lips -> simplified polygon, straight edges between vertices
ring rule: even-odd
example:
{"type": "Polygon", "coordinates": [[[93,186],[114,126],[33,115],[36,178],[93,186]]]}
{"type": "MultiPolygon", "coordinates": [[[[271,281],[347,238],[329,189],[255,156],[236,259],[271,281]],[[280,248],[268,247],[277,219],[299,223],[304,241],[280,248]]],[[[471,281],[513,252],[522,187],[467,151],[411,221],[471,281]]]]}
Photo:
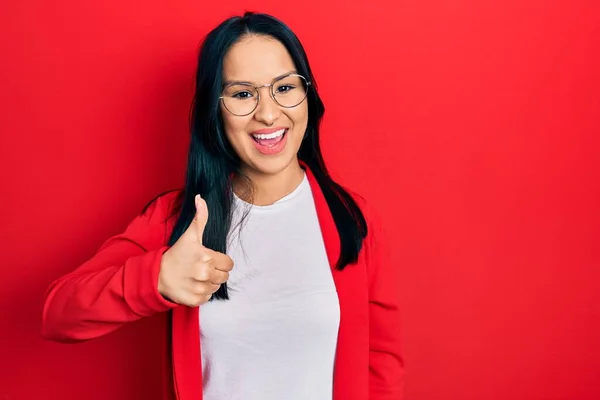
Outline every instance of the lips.
{"type": "Polygon", "coordinates": [[[266,155],[272,155],[281,152],[285,147],[288,129],[280,127],[265,129],[254,131],[250,134],[258,151],[266,155]]]}
{"type": "Polygon", "coordinates": [[[269,129],[265,129],[252,132],[251,135],[254,140],[258,142],[276,142],[282,139],[283,135],[286,133],[287,129],[285,128],[273,128],[269,129]]]}

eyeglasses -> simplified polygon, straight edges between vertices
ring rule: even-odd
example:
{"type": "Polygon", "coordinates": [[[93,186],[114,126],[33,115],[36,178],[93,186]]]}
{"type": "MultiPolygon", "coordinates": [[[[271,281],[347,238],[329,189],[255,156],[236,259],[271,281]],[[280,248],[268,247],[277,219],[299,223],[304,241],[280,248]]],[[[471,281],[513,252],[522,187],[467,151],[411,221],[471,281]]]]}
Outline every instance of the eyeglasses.
{"type": "Polygon", "coordinates": [[[234,115],[239,116],[245,116],[251,114],[258,106],[260,99],[260,94],[259,89],[263,87],[269,87],[270,97],[280,106],[286,108],[292,108],[297,106],[304,101],[307,96],[307,90],[311,83],[306,80],[302,75],[296,74],[289,74],[275,79],[272,83],[259,86],[255,86],[249,83],[241,82],[232,83],[224,87],[222,94],[220,98],[225,108],[234,115]]]}

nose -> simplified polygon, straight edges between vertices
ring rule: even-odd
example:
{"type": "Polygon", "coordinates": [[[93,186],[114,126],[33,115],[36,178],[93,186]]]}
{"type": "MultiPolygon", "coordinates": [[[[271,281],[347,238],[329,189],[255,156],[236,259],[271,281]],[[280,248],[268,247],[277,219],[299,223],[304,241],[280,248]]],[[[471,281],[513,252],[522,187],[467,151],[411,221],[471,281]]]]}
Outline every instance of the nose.
{"type": "Polygon", "coordinates": [[[259,102],[256,109],[254,114],[254,118],[258,121],[262,122],[267,125],[271,125],[279,118],[281,111],[279,106],[274,100],[271,96],[271,89],[270,85],[265,85],[258,90],[264,89],[259,98],[259,102]]]}

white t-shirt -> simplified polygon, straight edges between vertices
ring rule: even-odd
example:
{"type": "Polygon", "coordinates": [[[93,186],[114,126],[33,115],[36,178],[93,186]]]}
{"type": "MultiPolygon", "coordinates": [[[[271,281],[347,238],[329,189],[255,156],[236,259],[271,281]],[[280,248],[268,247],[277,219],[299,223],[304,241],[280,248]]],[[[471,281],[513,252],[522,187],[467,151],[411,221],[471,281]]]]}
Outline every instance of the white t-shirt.
{"type": "Polygon", "coordinates": [[[340,315],[338,298],[327,257],[309,182],[306,177],[292,193],[269,206],[253,206],[235,197],[235,211],[229,236],[227,254],[235,261],[228,283],[230,300],[209,302],[199,306],[204,400],[332,400],[334,362],[340,315]],[[245,212],[245,219],[240,229],[239,220],[245,212]]]}

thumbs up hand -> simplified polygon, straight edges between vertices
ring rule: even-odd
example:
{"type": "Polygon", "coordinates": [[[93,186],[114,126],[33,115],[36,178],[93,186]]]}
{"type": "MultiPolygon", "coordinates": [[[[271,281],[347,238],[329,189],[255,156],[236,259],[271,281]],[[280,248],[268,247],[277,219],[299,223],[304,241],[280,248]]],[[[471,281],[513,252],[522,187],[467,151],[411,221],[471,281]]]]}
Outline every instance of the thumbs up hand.
{"type": "Polygon", "coordinates": [[[164,253],[162,258],[159,275],[158,290],[161,295],[176,303],[193,307],[200,305],[208,301],[214,293],[219,289],[220,285],[228,280],[229,274],[233,267],[233,260],[225,254],[214,251],[203,246],[202,239],[204,231],[208,218],[208,211],[206,203],[198,194],[195,198],[196,214],[194,219],[188,228],[171,248],[164,253]]]}

